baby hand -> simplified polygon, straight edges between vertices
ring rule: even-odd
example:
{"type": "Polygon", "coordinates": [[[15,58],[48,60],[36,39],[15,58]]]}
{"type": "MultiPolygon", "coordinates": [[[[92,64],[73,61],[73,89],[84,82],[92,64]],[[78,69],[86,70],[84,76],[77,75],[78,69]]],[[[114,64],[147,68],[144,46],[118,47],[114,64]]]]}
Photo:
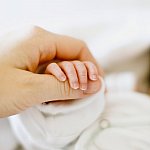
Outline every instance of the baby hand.
{"type": "Polygon", "coordinates": [[[76,89],[80,88],[81,90],[85,90],[87,89],[87,85],[88,79],[92,81],[96,81],[98,78],[98,72],[97,68],[92,62],[88,61],[80,62],[82,61],[61,61],[63,62],[55,63],[50,63],[47,67],[45,73],[54,75],[57,79],[61,81],[65,81],[68,78],[70,86],[74,89],[76,89]]]}

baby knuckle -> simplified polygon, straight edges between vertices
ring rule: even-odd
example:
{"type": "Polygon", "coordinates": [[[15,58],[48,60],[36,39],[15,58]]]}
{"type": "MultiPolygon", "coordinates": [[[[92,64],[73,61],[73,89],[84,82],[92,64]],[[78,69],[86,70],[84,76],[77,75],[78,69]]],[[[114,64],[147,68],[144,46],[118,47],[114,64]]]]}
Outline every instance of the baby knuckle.
{"type": "Polygon", "coordinates": [[[75,80],[76,80],[75,77],[76,79],[76,75],[72,72],[71,72],[67,74],[69,75],[68,76],[73,80],[74,79],[75,80]]]}
{"type": "Polygon", "coordinates": [[[80,77],[85,78],[87,77],[87,73],[85,72],[80,72],[80,77]]]}
{"type": "Polygon", "coordinates": [[[79,69],[84,69],[84,65],[83,64],[79,62],[80,63],[76,63],[76,67],[79,69]]]}
{"type": "Polygon", "coordinates": [[[67,67],[72,67],[72,63],[67,61],[64,61],[64,65],[67,67]]]}
{"type": "Polygon", "coordinates": [[[55,63],[51,63],[50,66],[51,68],[55,68],[56,69],[57,68],[57,64],[55,63]]]}

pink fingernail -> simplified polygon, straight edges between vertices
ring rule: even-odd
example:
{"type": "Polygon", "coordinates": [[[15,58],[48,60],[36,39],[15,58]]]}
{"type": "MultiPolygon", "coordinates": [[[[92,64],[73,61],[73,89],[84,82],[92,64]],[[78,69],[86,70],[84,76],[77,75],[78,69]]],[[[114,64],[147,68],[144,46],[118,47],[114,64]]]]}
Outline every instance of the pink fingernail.
{"type": "Polygon", "coordinates": [[[91,75],[91,79],[93,80],[97,80],[97,75],[91,75]]]}
{"type": "Polygon", "coordinates": [[[73,86],[74,89],[78,89],[79,88],[79,84],[78,83],[74,83],[73,86]]]}
{"type": "Polygon", "coordinates": [[[81,90],[86,90],[87,89],[87,85],[85,84],[81,84],[80,87],[81,90]]]}
{"type": "Polygon", "coordinates": [[[61,76],[61,80],[64,81],[66,80],[66,77],[65,76],[61,76]]]}

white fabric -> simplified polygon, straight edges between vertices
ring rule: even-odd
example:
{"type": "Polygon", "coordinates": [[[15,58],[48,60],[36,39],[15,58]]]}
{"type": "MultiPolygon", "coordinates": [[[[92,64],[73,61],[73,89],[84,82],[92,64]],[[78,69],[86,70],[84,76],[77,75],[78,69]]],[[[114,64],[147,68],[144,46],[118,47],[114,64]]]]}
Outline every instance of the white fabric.
{"type": "Polygon", "coordinates": [[[102,86],[100,92],[85,99],[77,100],[73,101],[73,102],[68,104],[68,105],[62,103],[58,104],[54,104],[54,103],[47,105],[49,106],[42,105],[28,109],[28,110],[20,114],[10,117],[11,123],[16,135],[27,150],[33,150],[37,149],[44,150],[49,150],[50,149],[54,150],[65,147],[72,142],[77,139],[80,134],[88,127],[94,122],[97,120],[104,108],[104,84],[102,81],[102,86]]]}
{"type": "Polygon", "coordinates": [[[107,104],[105,109],[99,120],[92,124],[92,126],[87,129],[81,136],[77,142],[75,150],[139,150],[149,150],[150,148],[150,97],[145,95],[140,94],[131,92],[132,93],[111,93],[107,94],[106,98],[107,100],[107,104]]]}
{"type": "Polygon", "coordinates": [[[70,104],[66,106],[59,105],[55,106],[49,106],[53,109],[46,109],[46,112],[43,112],[44,109],[39,107],[28,110],[19,115],[14,116],[10,118],[11,124],[17,136],[21,143],[25,146],[26,150],[92,150],[138,150],[136,149],[145,150],[149,150],[150,146],[150,97],[142,94],[136,93],[108,93],[106,96],[106,103],[105,108],[102,114],[101,113],[104,104],[102,91],[84,101],[81,101],[82,107],[78,107],[80,102],[70,104]],[[75,108],[75,104],[77,107],[72,112],[70,108],[75,108]],[[66,111],[68,106],[68,111],[63,113],[65,109],[66,111]],[[87,101],[92,101],[88,104],[87,101]],[[41,108],[42,112],[38,110],[41,108]]]}
{"type": "Polygon", "coordinates": [[[0,150],[15,150],[15,147],[16,149],[18,145],[18,141],[13,133],[12,133],[9,122],[8,123],[8,119],[2,118],[4,119],[0,119],[0,150]]]}
{"type": "MultiPolygon", "coordinates": [[[[103,67],[107,67],[114,64],[103,56],[108,55],[110,51],[118,49],[122,52],[123,51],[122,47],[130,45],[130,43],[139,43],[147,41],[149,42],[150,36],[150,19],[148,19],[150,15],[150,1],[148,0],[108,0],[104,1],[100,0],[54,0],[12,0],[14,1],[7,0],[1,1],[0,10],[0,33],[7,32],[9,28],[18,27],[18,25],[31,24],[35,24],[43,27],[53,32],[70,35],[85,40],[94,55],[103,67]]],[[[115,94],[108,94],[106,109],[103,114],[108,115],[112,115],[111,118],[115,118],[119,121],[117,127],[113,128],[113,126],[103,131],[99,128],[99,121],[95,122],[90,128],[83,133],[77,144],[73,144],[72,148],[69,147],[64,150],[73,149],[74,145],[81,150],[89,145],[89,150],[94,150],[92,142],[97,141],[99,148],[101,145],[104,150],[110,149],[115,150],[135,150],[139,149],[143,150],[150,149],[146,147],[138,148],[131,148],[129,143],[133,143],[137,141],[141,144],[150,146],[144,141],[150,139],[148,136],[149,130],[148,123],[143,122],[143,118],[150,115],[148,110],[150,110],[148,99],[144,96],[136,94],[131,98],[131,94],[122,94],[121,95],[115,94]],[[136,116],[141,115],[141,121],[137,122],[137,126],[141,129],[134,129],[136,132],[129,133],[133,125],[129,124],[127,128],[119,125],[122,119],[126,118],[126,121],[130,123],[130,116],[134,116],[131,110],[136,108],[136,107],[140,108],[134,112],[136,116]],[[133,139],[131,135],[138,135],[143,134],[141,139],[137,140],[136,136],[133,139]],[[93,140],[89,138],[91,144],[87,144],[89,136],[96,136],[93,140]],[[127,118],[123,111],[126,111],[128,117],[127,118]],[[126,134],[121,132],[126,129],[126,134]],[[123,107],[124,103],[127,106],[123,107]],[[124,144],[125,141],[130,141],[124,144]],[[131,107],[130,111],[127,110],[131,107]],[[126,139],[123,137],[129,137],[126,139]]],[[[32,116],[28,115],[29,116],[23,115],[28,112],[28,111],[20,115],[16,116],[11,119],[13,127],[21,142],[27,147],[29,143],[29,150],[34,149],[38,150],[38,148],[30,148],[32,142],[35,147],[37,141],[33,141],[27,127],[29,127],[37,129],[39,126],[38,132],[43,129],[42,122],[33,125],[32,122],[38,121],[39,115],[32,116]],[[27,126],[24,122],[30,124],[27,126]],[[32,119],[28,121],[28,117],[32,119]]],[[[7,139],[7,144],[3,142],[0,145],[0,150],[13,150],[13,142],[8,142],[14,138],[12,134],[4,131],[10,131],[8,126],[8,130],[2,126],[0,132],[1,139],[7,139]]],[[[35,111],[39,112],[38,109],[34,108],[29,111],[37,110],[35,111]]],[[[102,126],[107,126],[106,120],[102,126]]],[[[109,121],[110,117],[104,117],[109,121]]],[[[45,135],[50,132],[45,131],[45,135]]],[[[132,48],[131,53],[135,52],[132,48]]],[[[65,124],[70,123],[68,120],[65,124]]],[[[79,113],[76,117],[80,117],[79,113]]],[[[93,108],[92,112],[96,110],[93,108]]],[[[52,117],[54,121],[56,118],[52,117]]],[[[49,108],[43,108],[47,110],[49,108]]],[[[149,122],[149,118],[146,118],[149,122]]],[[[48,124],[47,126],[53,126],[48,124]]],[[[42,116],[41,118],[46,118],[42,116]]]]}

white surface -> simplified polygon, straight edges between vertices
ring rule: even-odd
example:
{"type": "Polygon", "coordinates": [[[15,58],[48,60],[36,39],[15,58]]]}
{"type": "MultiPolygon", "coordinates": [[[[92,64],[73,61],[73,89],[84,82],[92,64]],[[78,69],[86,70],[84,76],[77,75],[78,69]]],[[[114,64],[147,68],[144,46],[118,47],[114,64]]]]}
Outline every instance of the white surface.
{"type": "Polygon", "coordinates": [[[51,104],[48,112],[48,106],[42,108],[42,112],[37,108],[34,107],[27,110],[17,115],[10,117],[10,121],[16,135],[21,142],[27,150],[49,150],[49,148],[53,149],[54,150],[61,149],[76,140],[81,133],[94,122],[99,118],[104,109],[104,105],[105,101],[104,96],[104,88],[96,94],[91,96],[91,97],[86,98],[86,100],[80,100],[79,102],[71,103],[66,106],[63,104],[59,104],[62,106],[56,106],[53,104],[51,104]],[[45,115],[45,112],[47,112],[47,115],[45,115]],[[44,108],[46,109],[44,112],[44,108]],[[54,105],[53,107],[51,106],[54,105]],[[64,107],[65,109],[62,108],[64,107]],[[55,110],[54,112],[52,111],[55,110]]]}
{"type": "Polygon", "coordinates": [[[8,119],[2,119],[1,117],[0,122],[0,150],[15,150],[15,149],[18,145],[18,141],[15,136],[12,132],[12,131],[10,127],[10,123],[9,125],[8,119]]]}
{"type": "Polygon", "coordinates": [[[35,24],[46,28],[53,32],[56,32],[66,34],[80,38],[86,41],[96,57],[98,55],[101,57],[106,54],[113,49],[119,48],[120,46],[125,45],[131,42],[135,41],[140,38],[149,38],[150,30],[150,0],[12,0],[14,1],[6,0],[0,0],[0,33],[3,33],[11,28],[17,27],[21,25],[30,24],[35,24]]]}
{"type": "Polygon", "coordinates": [[[0,34],[4,33],[13,28],[17,28],[19,26],[23,26],[28,24],[32,24],[41,26],[51,31],[76,37],[86,41],[91,50],[101,65],[105,68],[111,65],[111,59],[113,68],[113,65],[115,61],[120,64],[123,59],[126,63],[127,58],[133,57],[138,53],[136,48],[128,51],[126,51],[130,53],[125,53],[127,46],[127,50],[131,48],[130,44],[131,45],[137,45],[138,42],[140,46],[144,43],[150,43],[150,0],[0,0],[0,34]],[[120,57],[121,53],[118,54],[114,53],[113,57],[104,57],[106,56],[116,49],[120,51],[124,51],[123,56],[120,57]]]}

